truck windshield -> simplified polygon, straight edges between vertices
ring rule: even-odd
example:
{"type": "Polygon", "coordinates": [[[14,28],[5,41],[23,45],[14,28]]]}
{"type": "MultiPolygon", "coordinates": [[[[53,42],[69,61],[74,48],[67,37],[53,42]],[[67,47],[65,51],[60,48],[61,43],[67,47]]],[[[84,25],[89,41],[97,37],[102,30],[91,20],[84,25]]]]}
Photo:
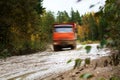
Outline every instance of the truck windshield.
{"type": "Polygon", "coordinates": [[[72,26],[68,27],[62,27],[64,26],[60,27],[55,27],[54,30],[56,32],[73,32],[72,26]]]}

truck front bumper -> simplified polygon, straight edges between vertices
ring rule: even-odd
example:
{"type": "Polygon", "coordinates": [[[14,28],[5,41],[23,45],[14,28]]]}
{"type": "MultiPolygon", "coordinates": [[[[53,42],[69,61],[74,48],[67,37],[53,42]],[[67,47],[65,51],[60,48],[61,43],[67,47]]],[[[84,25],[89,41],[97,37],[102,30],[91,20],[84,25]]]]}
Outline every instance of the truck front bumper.
{"type": "Polygon", "coordinates": [[[57,45],[62,47],[75,46],[76,44],[76,40],[59,40],[61,41],[55,40],[53,43],[53,45],[57,45]]]}

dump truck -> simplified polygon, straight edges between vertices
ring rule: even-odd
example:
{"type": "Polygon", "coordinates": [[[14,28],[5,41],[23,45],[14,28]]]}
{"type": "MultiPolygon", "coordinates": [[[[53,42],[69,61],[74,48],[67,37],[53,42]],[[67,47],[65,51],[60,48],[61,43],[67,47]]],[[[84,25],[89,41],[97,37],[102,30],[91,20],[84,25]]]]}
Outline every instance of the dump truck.
{"type": "Polygon", "coordinates": [[[54,24],[53,27],[53,47],[54,51],[59,51],[63,49],[61,48],[68,48],[75,49],[76,47],[76,38],[77,40],[76,31],[77,31],[76,28],[76,24],[74,23],[65,23],[61,24],[54,24]]]}

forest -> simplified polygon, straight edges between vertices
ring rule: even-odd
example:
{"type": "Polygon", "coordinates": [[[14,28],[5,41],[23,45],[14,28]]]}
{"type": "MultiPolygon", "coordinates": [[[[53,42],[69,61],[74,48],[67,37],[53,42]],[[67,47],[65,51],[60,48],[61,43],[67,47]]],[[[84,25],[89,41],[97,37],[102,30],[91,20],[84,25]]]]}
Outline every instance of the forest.
{"type": "Polygon", "coordinates": [[[46,11],[46,10],[42,5],[43,0],[0,0],[0,47],[0,58],[2,58],[15,55],[19,55],[30,54],[35,52],[42,51],[46,50],[47,46],[45,46],[52,43],[52,28],[54,23],[64,23],[73,22],[77,24],[78,34],[78,40],[81,42],[90,40],[91,41],[99,41],[106,42],[107,46],[114,50],[118,50],[119,55],[120,57],[120,21],[119,23],[120,15],[120,1],[118,0],[106,0],[105,6],[104,7],[100,7],[100,11],[95,13],[94,12],[90,13],[86,13],[85,15],[81,15],[78,11],[74,11],[72,8],[70,13],[69,15],[66,11],[60,12],[62,11],[58,11],[57,15],[54,15],[54,13],[50,11],[46,11]]]}

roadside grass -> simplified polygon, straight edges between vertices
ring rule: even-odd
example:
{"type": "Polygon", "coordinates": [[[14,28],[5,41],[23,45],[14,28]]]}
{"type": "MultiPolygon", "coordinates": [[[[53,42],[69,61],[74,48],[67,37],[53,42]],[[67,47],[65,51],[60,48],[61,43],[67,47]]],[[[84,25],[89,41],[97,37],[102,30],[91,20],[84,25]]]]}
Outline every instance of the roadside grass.
{"type": "Polygon", "coordinates": [[[83,45],[88,44],[99,43],[100,43],[100,41],[96,41],[88,40],[86,41],[76,41],[79,43],[83,45]]]}

